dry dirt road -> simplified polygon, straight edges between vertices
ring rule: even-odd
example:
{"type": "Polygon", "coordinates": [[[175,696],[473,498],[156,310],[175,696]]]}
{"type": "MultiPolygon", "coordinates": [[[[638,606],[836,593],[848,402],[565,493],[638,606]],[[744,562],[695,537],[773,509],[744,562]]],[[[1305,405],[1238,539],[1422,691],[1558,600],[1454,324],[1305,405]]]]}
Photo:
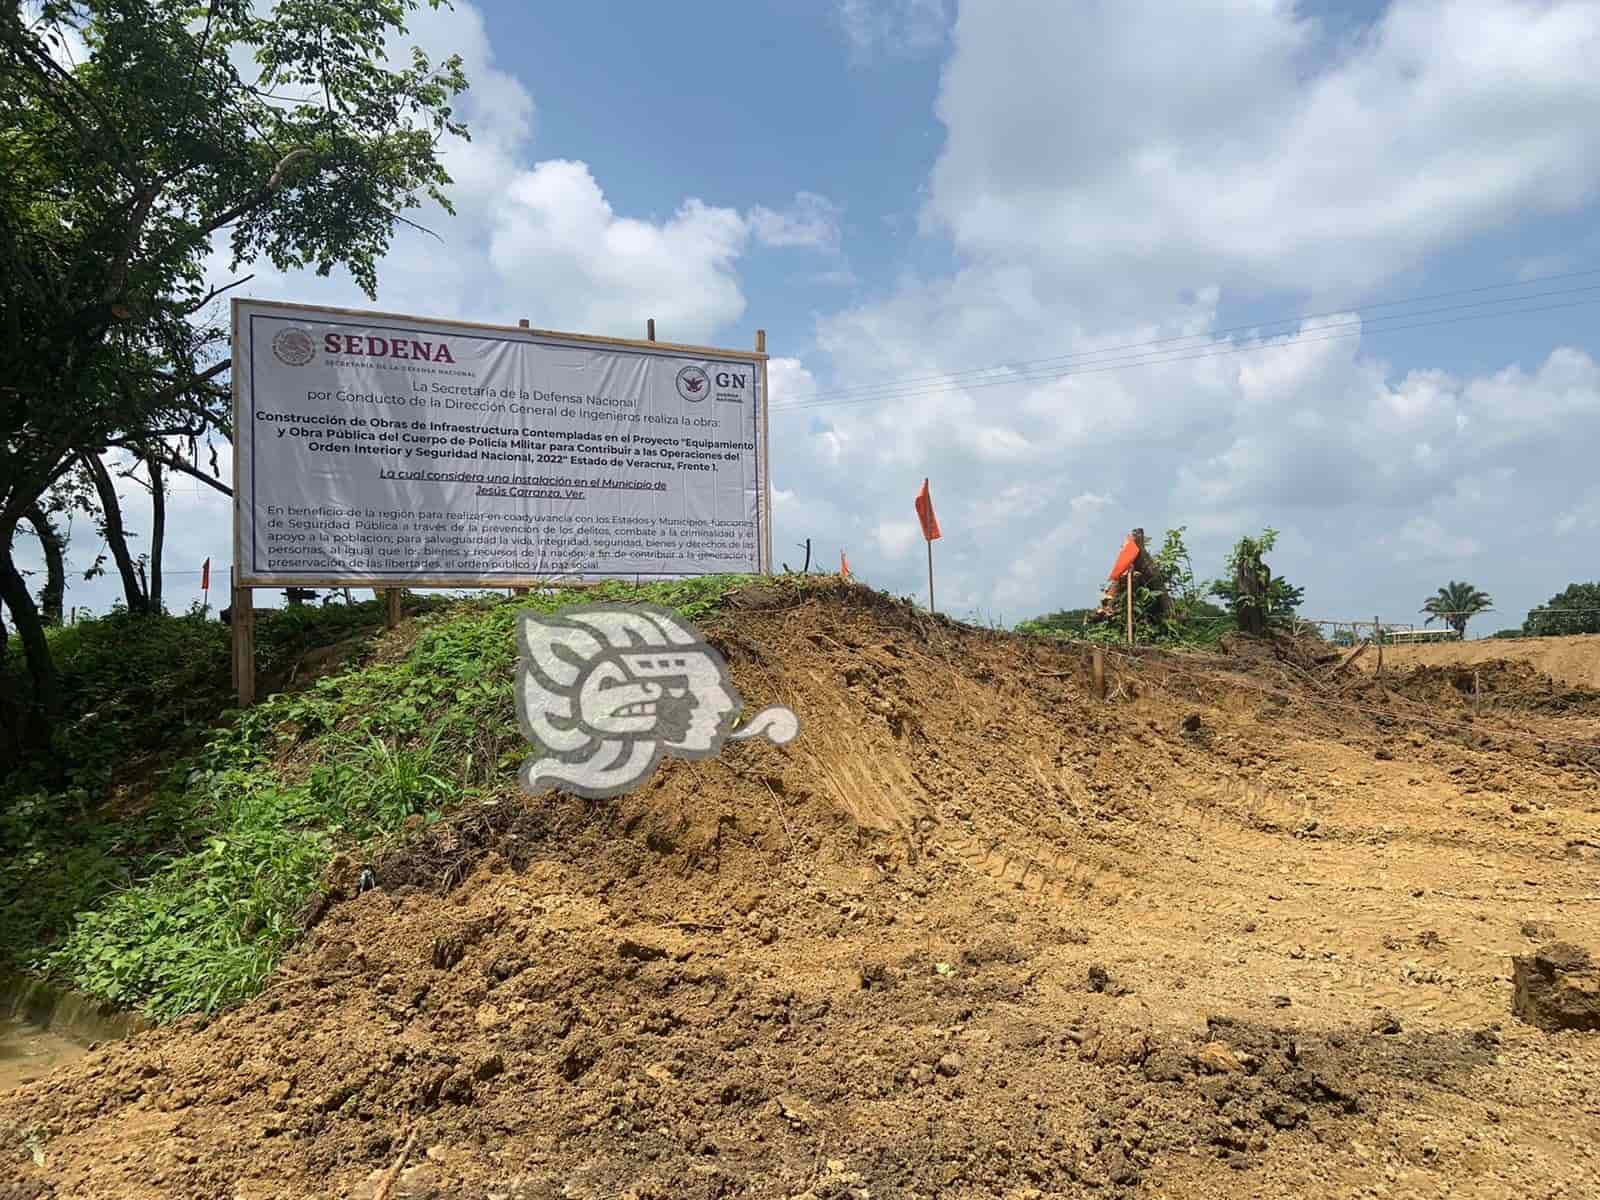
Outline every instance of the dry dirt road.
{"type": "Polygon", "coordinates": [[[1080,650],[936,623],[848,588],[708,622],[750,703],[789,702],[803,722],[790,747],[740,744],[715,763],[669,763],[649,788],[614,804],[504,797],[375,865],[380,887],[336,903],[262,996],[229,1014],[110,1046],[0,1099],[0,1155],[17,1173],[6,1198],[272,1197],[679,1198],[1006,1197],[1572,1197],[1600,1196],[1600,1034],[1538,1032],[1509,1015],[1511,958],[1555,937],[1600,950],[1600,695],[1547,711],[1504,690],[1469,721],[1468,699],[1432,678],[1355,679],[1342,693],[1267,655],[1114,657],[1109,700],[1095,701],[1080,650]]]}

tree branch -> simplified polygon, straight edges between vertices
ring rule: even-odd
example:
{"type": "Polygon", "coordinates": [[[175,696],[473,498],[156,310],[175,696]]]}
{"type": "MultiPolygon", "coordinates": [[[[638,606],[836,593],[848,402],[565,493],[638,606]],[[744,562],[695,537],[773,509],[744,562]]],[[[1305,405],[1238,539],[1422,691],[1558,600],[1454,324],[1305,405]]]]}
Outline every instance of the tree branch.
{"type": "Polygon", "coordinates": [[[198,236],[205,237],[240,217],[262,203],[280,186],[284,174],[292,164],[302,158],[310,157],[313,152],[309,147],[296,147],[288,152],[279,162],[262,188],[252,197],[232,207],[201,225],[197,231],[198,236]]]}
{"type": "Polygon", "coordinates": [[[160,193],[158,185],[147,185],[137,195],[122,247],[112,265],[103,299],[108,304],[118,298],[126,282],[129,262],[154,204],[160,193]]]}
{"type": "Polygon", "coordinates": [[[254,274],[252,273],[220,287],[214,287],[203,297],[192,304],[176,310],[182,317],[187,317],[198,311],[217,297],[230,290],[253,280],[254,274]]]}
{"type": "Polygon", "coordinates": [[[175,455],[170,456],[160,456],[160,461],[166,466],[198,479],[222,494],[230,497],[234,494],[232,488],[195,467],[190,465],[175,455]]]}

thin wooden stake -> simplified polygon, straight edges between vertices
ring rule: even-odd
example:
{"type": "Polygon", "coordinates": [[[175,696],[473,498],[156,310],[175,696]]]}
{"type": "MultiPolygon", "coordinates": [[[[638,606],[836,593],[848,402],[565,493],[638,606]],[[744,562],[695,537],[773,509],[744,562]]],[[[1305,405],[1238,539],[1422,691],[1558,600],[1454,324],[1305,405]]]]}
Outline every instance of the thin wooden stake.
{"type": "Polygon", "coordinates": [[[936,612],[934,596],[934,581],[932,547],[932,539],[925,539],[927,546],[930,601],[930,613],[936,612]]]}
{"type": "Polygon", "coordinates": [[[1096,645],[1092,650],[1092,673],[1094,692],[1097,699],[1104,701],[1106,694],[1105,662],[1103,649],[1096,645]]]}
{"type": "Polygon", "coordinates": [[[1374,638],[1377,648],[1377,655],[1376,674],[1381,677],[1383,673],[1383,647],[1381,619],[1375,615],[1374,624],[1374,638]]]}
{"type": "Polygon", "coordinates": [[[1127,644],[1132,647],[1135,641],[1134,624],[1133,579],[1135,572],[1130,568],[1127,574],[1127,644]]]}
{"type": "Polygon", "coordinates": [[[656,341],[656,324],[654,318],[647,318],[647,340],[652,342],[656,341]]]}
{"type": "Polygon", "coordinates": [[[1479,712],[1479,672],[1475,670],[1473,674],[1473,700],[1472,707],[1475,718],[1479,712]]]}

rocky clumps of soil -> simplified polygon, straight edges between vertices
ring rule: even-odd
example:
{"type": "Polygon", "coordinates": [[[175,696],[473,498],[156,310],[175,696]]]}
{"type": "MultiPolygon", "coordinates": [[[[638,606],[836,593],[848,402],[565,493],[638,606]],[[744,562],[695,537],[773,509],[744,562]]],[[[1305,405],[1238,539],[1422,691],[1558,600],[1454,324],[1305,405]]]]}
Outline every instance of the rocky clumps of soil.
{"type": "Polygon", "coordinates": [[[1529,956],[1513,956],[1513,1013],[1520,1019],[1545,1031],[1576,1030],[1589,1031],[1600,1030],[1600,972],[1585,949],[1563,942],[1550,942],[1529,956]]]}

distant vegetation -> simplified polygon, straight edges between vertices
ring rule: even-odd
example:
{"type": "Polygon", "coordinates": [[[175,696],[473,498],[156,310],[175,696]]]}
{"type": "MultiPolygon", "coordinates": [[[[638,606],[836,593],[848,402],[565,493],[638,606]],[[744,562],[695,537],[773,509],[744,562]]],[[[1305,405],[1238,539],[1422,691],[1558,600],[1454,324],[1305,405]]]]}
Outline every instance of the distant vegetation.
{"type": "Polygon", "coordinates": [[[1451,581],[1426,601],[1421,611],[1428,614],[1426,626],[1440,620],[1464,638],[1467,625],[1471,617],[1491,608],[1494,602],[1489,595],[1469,583],[1451,581]]]}
{"type": "MultiPolygon", "coordinates": [[[[1134,580],[1135,637],[1143,644],[1200,645],[1215,643],[1224,633],[1241,628],[1241,619],[1264,628],[1291,620],[1304,592],[1270,571],[1262,556],[1274,546],[1276,533],[1269,529],[1257,538],[1241,538],[1227,561],[1227,577],[1206,582],[1197,579],[1185,540],[1186,526],[1167,530],[1160,551],[1152,556],[1155,578],[1134,580]],[[1225,606],[1214,603],[1208,597],[1221,598],[1225,606]]],[[[1106,642],[1121,642],[1127,634],[1123,620],[1095,620],[1098,609],[1079,608],[1063,610],[1022,621],[1015,627],[1018,632],[1106,642]]]]}
{"type": "Polygon", "coordinates": [[[1544,636],[1589,633],[1600,633],[1600,583],[1572,583],[1549,600],[1541,609],[1529,613],[1522,627],[1523,634],[1544,636]]]}
{"type": "Polygon", "coordinates": [[[1303,598],[1304,588],[1292,586],[1281,576],[1274,576],[1263,557],[1275,547],[1277,532],[1269,527],[1258,538],[1242,537],[1232,550],[1227,563],[1228,575],[1211,583],[1210,594],[1221,598],[1240,629],[1252,633],[1264,633],[1270,626],[1291,620],[1303,598]]]}
{"type": "Polygon", "coordinates": [[[1015,628],[1019,633],[1065,636],[1084,636],[1087,619],[1094,610],[1086,608],[1059,611],[1022,621],[1015,628]]]}

